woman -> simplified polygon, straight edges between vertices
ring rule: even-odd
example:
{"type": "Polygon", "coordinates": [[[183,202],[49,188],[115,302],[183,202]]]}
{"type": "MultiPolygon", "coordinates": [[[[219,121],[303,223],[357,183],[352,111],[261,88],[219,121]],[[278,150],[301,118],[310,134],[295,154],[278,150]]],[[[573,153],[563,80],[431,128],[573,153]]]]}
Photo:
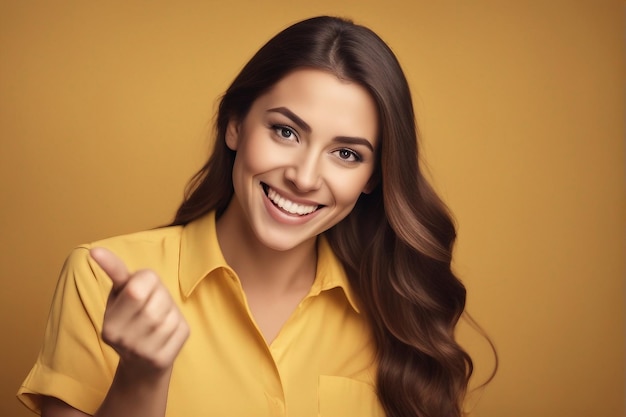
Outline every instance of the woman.
{"type": "Polygon", "coordinates": [[[45,416],[323,416],[461,416],[461,404],[472,369],[471,359],[454,340],[454,328],[465,307],[465,289],[449,268],[455,228],[444,206],[423,177],[418,164],[416,130],[409,87],[396,58],[382,40],[369,29],[338,18],[320,17],[299,22],[275,36],[248,62],[222,98],[218,112],[215,149],[209,160],[194,178],[171,226],[106,240],[77,248],[66,261],[56,293],[43,347],[36,364],[20,390],[20,399],[45,416]]]}

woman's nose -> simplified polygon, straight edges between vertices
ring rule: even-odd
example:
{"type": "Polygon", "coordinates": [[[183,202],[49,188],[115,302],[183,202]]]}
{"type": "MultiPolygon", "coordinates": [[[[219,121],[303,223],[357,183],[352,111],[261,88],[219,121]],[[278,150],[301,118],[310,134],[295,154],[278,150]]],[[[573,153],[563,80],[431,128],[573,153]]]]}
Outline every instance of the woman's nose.
{"type": "Polygon", "coordinates": [[[315,155],[305,155],[301,158],[295,159],[293,163],[285,169],[285,178],[293,184],[298,190],[303,192],[316,190],[320,188],[322,181],[320,170],[320,158],[315,155]]]}

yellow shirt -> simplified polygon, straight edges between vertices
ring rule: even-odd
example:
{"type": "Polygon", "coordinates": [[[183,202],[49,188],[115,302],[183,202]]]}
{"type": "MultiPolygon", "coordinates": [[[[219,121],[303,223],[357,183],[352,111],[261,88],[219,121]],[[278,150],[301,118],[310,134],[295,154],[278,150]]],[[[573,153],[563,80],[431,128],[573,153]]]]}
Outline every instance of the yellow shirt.
{"type": "Polygon", "coordinates": [[[316,277],[311,289],[292,314],[272,343],[268,346],[253,320],[238,277],[225,261],[218,244],[215,226],[215,217],[213,213],[185,226],[169,227],[112,238],[75,248],[64,265],[54,297],[43,345],[37,360],[18,393],[18,398],[33,410],[38,411],[39,395],[53,396],[88,414],[95,412],[106,395],[118,363],[117,353],[101,340],[102,321],[111,281],[87,254],[91,246],[106,246],[123,259],[130,271],[147,267],[157,272],[178,304],[190,327],[191,334],[175,362],[168,399],[167,417],[231,416],[260,417],[281,416],[304,417],[365,417],[384,416],[374,389],[376,367],[373,337],[368,325],[359,310],[342,267],[323,238],[319,240],[316,277]]]}

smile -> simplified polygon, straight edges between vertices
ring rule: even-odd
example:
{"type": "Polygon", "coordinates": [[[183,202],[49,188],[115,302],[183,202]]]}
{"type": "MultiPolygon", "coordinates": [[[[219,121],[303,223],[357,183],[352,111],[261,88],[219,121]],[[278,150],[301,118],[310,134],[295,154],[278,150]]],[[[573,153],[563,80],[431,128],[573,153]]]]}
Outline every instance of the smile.
{"type": "Polygon", "coordinates": [[[275,191],[266,184],[262,184],[265,193],[269,199],[273,204],[289,214],[304,216],[314,212],[321,206],[317,205],[306,205],[297,203],[290,200],[282,196],[275,191]]]}

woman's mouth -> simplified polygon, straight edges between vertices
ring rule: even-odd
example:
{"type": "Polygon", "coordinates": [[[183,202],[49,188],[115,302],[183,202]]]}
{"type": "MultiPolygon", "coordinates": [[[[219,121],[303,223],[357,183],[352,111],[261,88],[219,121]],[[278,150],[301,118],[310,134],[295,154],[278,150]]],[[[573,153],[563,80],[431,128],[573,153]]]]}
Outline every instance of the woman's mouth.
{"type": "Polygon", "coordinates": [[[262,183],[263,190],[268,198],[275,206],[279,208],[283,211],[289,214],[302,216],[307,215],[312,213],[322,206],[320,205],[309,205],[297,203],[290,200],[282,196],[266,184],[262,183]]]}

